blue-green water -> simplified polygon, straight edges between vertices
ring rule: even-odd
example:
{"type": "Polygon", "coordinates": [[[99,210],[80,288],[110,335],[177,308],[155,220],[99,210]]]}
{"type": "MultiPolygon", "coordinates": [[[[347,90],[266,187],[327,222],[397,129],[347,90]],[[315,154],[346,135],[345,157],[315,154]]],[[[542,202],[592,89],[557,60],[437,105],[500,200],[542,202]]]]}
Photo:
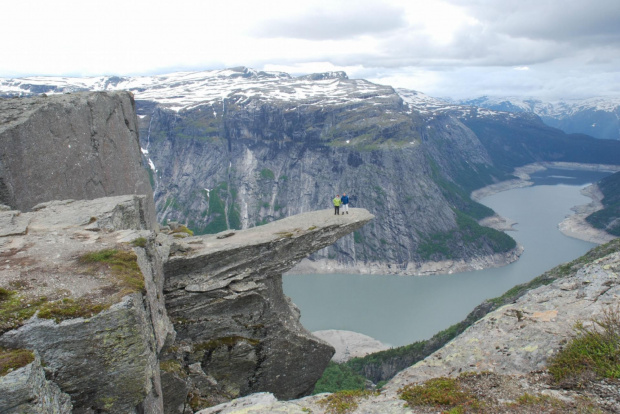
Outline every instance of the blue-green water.
{"type": "Polygon", "coordinates": [[[502,216],[517,221],[516,231],[508,233],[525,247],[525,251],[518,261],[504,267],[448,275],[414,276],[339,274],[286,275],[283,279],[284,291],[301,310],[301,322],[310,331],[329,329],[347,330],[366,334],[392,346],[399,346],[427,338],[461,320],[477,305],[485,299],[499,296],[515,285],[526,282],[557,265],[579,257],[596,245],[565,236],[557,229],[558,223],[571,213],[571,207],[588,203],[590,199],[580,194],[582,187],[603,177],[608,173],[559,170],[549,170],[532,175],[535,186],[510,190],[487,197],[481,201],[502,216]]]}

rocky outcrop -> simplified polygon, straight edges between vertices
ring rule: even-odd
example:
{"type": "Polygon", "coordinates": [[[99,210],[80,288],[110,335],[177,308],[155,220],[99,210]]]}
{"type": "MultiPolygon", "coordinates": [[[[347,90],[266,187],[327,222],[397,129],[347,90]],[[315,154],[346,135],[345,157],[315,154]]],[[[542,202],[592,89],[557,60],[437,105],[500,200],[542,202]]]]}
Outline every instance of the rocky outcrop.
{"type": "Polygon", "coordinates": [[[5,266],[0,273],[0,283],[5,293],[0,304],[3,310],[0,341],[1,347],[33,349],[37,351],[56,385],[71,397],[74,412],[136,412],[143,410],[163,413],[157,356],[166,342],[172,342],[173,328],[161,311],[164,307],[161,290],[154,288],[163,284],[162,280],[154,281],[152,272],[140,271],[135,250],[144,255],[144,248],[132,246],[129,242],[140,237],[149,237],[152,223],[145,221],[145,196],[121,196],[93,200],[50,202],[34,206],[32,212],[22,213],[16,211],[0,212],[1,222],[14,222],[15,226],[0,239],[0,254],[5,260],[5,266]]]}
{"type": "MultiPolygon", "coordinates": [[[[45,97],[37,97],[17,99],[0,99],[0,202],[17,210],[28,211],[37,204],[52,200],[77,199],[87,199],[130,194],[147,195],[147,199],[152,200],[152,191],[147,172],[141,159],[135,103],[131,94],[124,92],[106,93],[79,93],[45,97]]],[[[150,203],[146,211],[149,224],[156,224],[154,207],[150,203]]]]}
{"type": "Polygon", "coordinates": [[[184,401],[179,399],[179,387],[192,397],[199,407],[201,399],[204,405],[259,391],[268,391],[282,399],[298,398],[310,393],[334,352],[332,347],[310,334],[299,322],[299,311],[282,292],[282,274],[311,252],[318,250],[366,224],[373,216],[363,209],[351,209],[348,215],[336,216],[329,210],[305,213],[242,231],[228,231],[214,235],[185,238],[172,244],[168,261],[164,264],[165,276],[164,293],[168,312],[177,332],[176,342],[161,363],[167,368],[164,384],[165,398],[171,398],[166,412],[182,411],[184,401]]]}
{"type": "Polygon", "coordinates": [[[74,413],[101,412],[180,412],[257,391],[269,391],[285,399],[308,395],[335,350],[306,331],[299,322],[299,310],[283,295],[281,275],[304,257],[366,224],[373,216],[363,209],[352,209],[347,216],[334,216],[331,210],[306,213],[247,230],[179,239],[174,234],[154,233],[145,220],[145,200],[143,196],[120,196],[91,200],[52,201],[34,206],[32,212],[0,211],[3,233],[0,239],[0,253],[5,265],[0,272],[0,310],[0,347],[32,349],[39,354],[54,385],[70,396],[74,413]]]}
{"type": "Polygon", "coordinates": [[[5,375],[0,377],[0,409],[2,413],[11,414],[31,413],[35,414],[68,414],[72,412],[72,404],[69,396],[61,391],[56,384],[46,379],[39,355],[35,352],[34,361],[5,375]]]}
{"type": "Polygon", "coordinates": [[[327,342],[334,347],[336,352],[331,360],[339,364],[345,362],[352,358],[362,357],[366,355],[388,349],[390,347],[373,338],[356,332],[339,330],[323,330],[311,332],[317,337],[327,342]]]}

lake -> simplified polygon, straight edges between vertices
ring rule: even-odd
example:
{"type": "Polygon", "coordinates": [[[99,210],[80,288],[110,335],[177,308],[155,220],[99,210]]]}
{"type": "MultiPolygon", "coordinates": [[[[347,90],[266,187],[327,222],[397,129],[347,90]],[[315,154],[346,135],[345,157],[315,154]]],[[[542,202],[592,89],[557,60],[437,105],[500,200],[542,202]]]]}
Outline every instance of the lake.
{"type": "Polygon", "coordinates": [[[480,200],[502,216],[516,221],[515,230],[508,233],[526,249],[520,259],[509,265],[499,268],[443,275],[421,276],[334,274],[284,275],[283,280],[284,291],[301,310],[301,322],[310,331],[332,329],[354,331],[370,336],[390,346],[401,346],[425,339],[461,320],[483,300],[499,296],[514,286],[528,281],[559,264],[573,260],[593,248],[595,244],[564,236],[557,228],[558,223],[572,213],[570,207],[589,203],[590,199],[581,194],[579,190],[611,173],[549,169],[532,175],[534,186],[505,191],[480,200]]]}

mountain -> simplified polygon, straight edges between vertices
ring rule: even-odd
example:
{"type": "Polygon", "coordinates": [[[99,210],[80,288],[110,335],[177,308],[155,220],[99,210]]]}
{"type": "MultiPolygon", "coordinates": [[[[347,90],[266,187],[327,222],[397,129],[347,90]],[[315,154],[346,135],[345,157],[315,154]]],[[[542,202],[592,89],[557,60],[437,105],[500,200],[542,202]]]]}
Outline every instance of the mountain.
{"type": "Polygon", "coordinates": [[[494,110],[519,113],[526,112],[537,114],[547,125],[563,130],[568,133],[580,133],[603,139],[620,139],[620,98],[611,98],[601,97],[577,100],[542,101],[534,98],[504,97],[491,97],[485,96],[480,98],[460,100],[456,102],[463,105],[468,105],[486,108],[494,110]]]}
{"type": "Polygon", "coordinates": [[[353,207],[364,207],[377,216],[373,223],[312,256],[314,261],[305,264],[312,271],[356,270],[371,273],[427,274],[502,265],[518,257],[514,241],[505,234],[479,225],[476,221],[494,213],[468,196],[475,189],[509,178],[514,167],[537,161],[565,161],[619,164],[620,143],[566,135],[561,131],[544,125],[536,115],[501,112],[443,102],[414,91],[399,90],[362,80],[349,79],[342,71],[296,77],[280,72],[262,72],[242,67],[217,71],[189,72],[147,77],[31,78],[0,80],[0,93],[9,96],[64,93],[90,89],[129,90],[135,95],[142,151],[149,166],[159,222],[177,221],[185,223],[198,234],[252,227],[302,212],[330,208],[335,194],[348,193],[353,207]]]}

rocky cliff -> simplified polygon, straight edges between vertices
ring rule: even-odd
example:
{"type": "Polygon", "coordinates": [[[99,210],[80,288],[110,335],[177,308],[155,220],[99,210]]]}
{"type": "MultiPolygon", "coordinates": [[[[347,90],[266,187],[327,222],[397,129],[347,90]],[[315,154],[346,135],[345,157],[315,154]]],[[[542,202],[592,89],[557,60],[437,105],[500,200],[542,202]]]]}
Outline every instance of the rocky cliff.
{"type": "MultiPolygon", "coordinates": [[[[252,229],[188,238],[185,226],[166,226],[160,231],[152,216],[153,200],[147,195],[126,195],[91,199],[88,183],[96,181],[98,189],[132,193],[147,175],[140,165],[133,134],[121,135],[111,146],[134,155],[128,162],[136,175],[124,175],[111,150],[92,151],[95,142],[106,143],[110,132],[104,128],[93,134],[77,127],[82,122],[98,126],[104,117],[112,131],[127,129],[126,120],[134,118],[129,94],[80,94],[76,97],[43,97],[23,101],[35,109],[26,113],[15,110],[16,125],[11,120],[1,136],[11,163],[4,165],[5,182],[30,188],[28,169],[16,169],[10,148],[32,143],[32,153],[23,153],[29,164],[40,157],[35,148],[46,148],[56,160],[75,160],[77,170],[63,162],[36,177],[49,194],[65,195],[78,187],[77,200],[47,201],[27,207],[27,211],[13,210],[6,205],[0,213],[0,257],[4,258],[0,276],[0,393],[0,412],[91,412],[163,413],[186,412],[253,391],[268,391],[286,399],[308,394],[335,350],[310,334],[299,323],[299,310],[282,294],[281,275],[307,255],[360,228],[374,217],[364,209],[352,209],[348,215],[334,216],[331,209],[297,215],[252,229]],[[47,131],[60,128],[70,145],[49,147],[37,144],[36,137],[48,139],[47,131]],[[57,175],[80,171],[83,161],[101,167],[60,184],[57,175]],[[85,119],[69,116],[69,127],[61,115],[86,108],[85,119]],[[114,180],[130,180],[116,187],[114,180]]],[[[35,202],[9,192],[8,203],[35,202]]],[[[10,108],[21,107],[15,99],[10,108]]]]}
{"type": "MultiPolygon", "coordinates": [[[[152,232],[144,220],[146,199],[142,196],[122,196],[92,200],[52,202],[36,205],[33,212],[1,211],[2,232],[0,252],[6,263],[0,274],[0,348],[37,351],[37,360],[27,366],[16,380],[16,373],[0,381],[0,385],[12,390],[40,369],[36,362],[42,360],[54,387],[70,397],[74,412],[182,412],[256,391],[269,391],[284,399],[308,395],[335,350],[309,333],[299,323],[299,311],[282,293],[281,274],[310,253],[365,225],[373,216],[363,209],[353,209],[348,216],[334,216],[331,210],[311,212],[244,231],[182,239],[163,233],[152,232]]],[[[18,407],[29,401],[26,392],[11,392],[0,408],[18,407]]],[[[68,398],[53,397],[64,407],[68,398]]]]}
{"type": "MultiPolygon", "coordinates": [[[[50,97],[35,97],[20,99],[0,99],[0,202],[20,211],[28,211],[36,204],[50,200],[85,199],[130,194],[143,194],[151,198],[152,190],[141,159],[134,99],[131,94],[123,92],[105,93],[81,93],[61,95],[50,97]]],[[[154,222],[155,212],[149,204],[147,211],[150,222],[154,222]]]]}

